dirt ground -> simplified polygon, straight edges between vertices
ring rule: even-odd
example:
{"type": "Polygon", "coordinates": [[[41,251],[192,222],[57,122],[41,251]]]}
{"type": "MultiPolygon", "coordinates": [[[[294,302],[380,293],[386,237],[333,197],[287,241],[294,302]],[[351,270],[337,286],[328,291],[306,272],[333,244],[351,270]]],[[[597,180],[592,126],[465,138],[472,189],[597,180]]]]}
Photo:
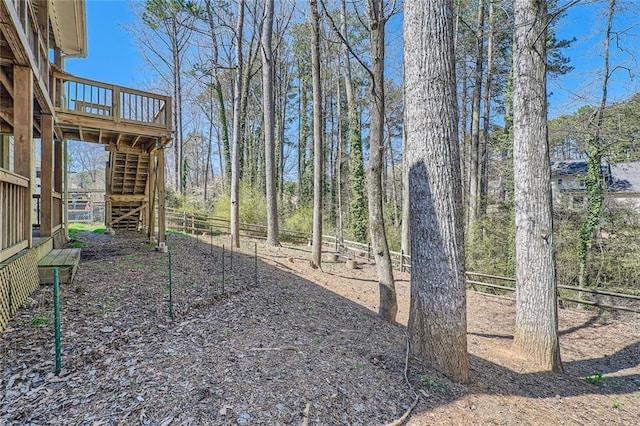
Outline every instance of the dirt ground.
{"type": "MultiPolygon", "coordinates": [[[[62,374],[55,377],[51,286],[41,287],[0,336],[2,372],[0,386],[0,424],[183,425],[363,425],[386,424],[399,418],[416,399],[404,378],[409,288],[409,275],[396,272],[400,307],[397,326],[377,319],[377,288],[374,265],[364,262],[360,269],[347,269],[342,261],[324,262],[322,271],[309,268],[309,247],[287,244],[281,248],[268,248],[261,241],[244,240],[240,252],[228,252],[228,237],[194,239],[170,234],[172,320],[169,315],[169,258],[146,243],[139,233],[124,233],[111,237],[85,233],[81,265],[74,284],[62,286],[62,374]]],[[[407,376],[420,398],[407,423],[411,425],[583,425],[640,425],[640,318],[565,309],[560,311],[561,347],[566,374],[540,373],[511,352],[514,316],[514,302],[469,291],[468,296],[468,341],[472,374],[469,385],[455,384],[410,358],[407,376]]]]}

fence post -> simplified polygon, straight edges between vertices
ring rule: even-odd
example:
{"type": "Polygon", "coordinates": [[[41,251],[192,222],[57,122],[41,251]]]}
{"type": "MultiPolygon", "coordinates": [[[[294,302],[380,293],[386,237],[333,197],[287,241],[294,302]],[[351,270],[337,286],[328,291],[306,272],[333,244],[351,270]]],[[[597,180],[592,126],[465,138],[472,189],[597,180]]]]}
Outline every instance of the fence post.
{"type": "Polygon", "coordinates": [[[172,283],[172,260],[171,253],[169,250],[168,255],[169,279],[168,283],[169,297],[169,314],[171,319],[173,320],[174,316],[173,309],[173,304],[172,283]]]}
{"type": "Polygon", "coordinates": [[[225,276],[225,246],[223,243],[222,248],[222,257],[221,255],[222,263],[222,294],[224,294],[225,276]]]}
{"type": "Polygon", "coordinates": [[[55,360],[55,375],[59,377],[61,370],[61,343],[60,320],[59,288],[59,269],[54,267],[53,274],[53,287],[54,293],[53,297],[54,307],[54,326],[55,360]]]}
{"type": "Polygon", "coordinates": [[[186,212],[183,212],[183,229],[185,234],[187,234],[187,216],[186,212]]]}

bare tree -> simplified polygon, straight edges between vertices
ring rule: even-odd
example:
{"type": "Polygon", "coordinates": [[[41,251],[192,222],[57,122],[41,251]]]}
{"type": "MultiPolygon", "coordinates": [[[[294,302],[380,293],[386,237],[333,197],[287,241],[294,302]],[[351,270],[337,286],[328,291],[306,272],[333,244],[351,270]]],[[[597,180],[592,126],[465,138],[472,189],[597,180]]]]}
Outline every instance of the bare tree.
{"type": "Polygon", "coordinates": [[[368,173],[368,202],[370,219],[369,224],[372,247],[375,260],[379,284],[379,313],[385,320],[394,323],[397,311],[397,304],[394,280],[383,215],[382,167],[385,152],[384,147],[385,98],[384,81],[385,37],[385,26],[389,16],[385,14],[385,0],[369,0],[370,43],[372,67],[371,100],[370,149],[368,173]]]}
{"type": "Polygon", "coordinates": [[[514,0],[515,22],[513,72],[513,123],[514,143],[513,152],[514,176],[516,271],[516,324],[514,338],[514,347],[542,368],[552,371],[562,371],[558,338],[558,327],[555,266],[548,143],[546,75],[546,31],[548,19],[546,0],[514,0]]]}
{"type": "Polygon", "coordinates": [[[479,0],[478,5],[476,31],[476,39],[475,78],[472,96],[471,127],[471,138],[469,152],[469,181],[468,186],[469,190],[468,203],[468,225],[473,228],[478,218],[480,199],[480,119],[481,97],[483,76],[484,26],[484,17],[485,11],[484,0],[479,0]]]}
{"type": "Polygon", "coordinates": [[[408,326],[412,353],[455,380],[466,383],[469,373],[466,334],[466,298],[464,278],[464,250],[461,178],[458,147],[453,20],[452,0],[430,0],[421,2],[404,2],[404,40],[411,40],[410,44],[405,42],[405,96],[406,154],[409,171],[410,220],[412,249],[411,266],[411,306],[408,326]]]}
{"type": "Polygon", "coordinates": [[[605,110],[607,103],[609,81],[612,72],[610,68],[610,44],[612,36],[612,28],[616,5],[616,0],[609,0],[607,25],[605,35],[605,40],[603,64],[603,78],[600,103],[593,120],[590,124],[593,134],[588,137],[586,146],[588,171],[585,181],[587,192],[587,214],[581,226],[580,233],[580,241],[578,251],[579,263],[579,286],[584,287],[589,284],[588,256],[596,230],[600,224],[604,199],[604,178],[602,168],[603,152],[606,148],[602,140],[602,134],[605,110]]]}
{"type": "Polygon", "coordinates": [[[267,245],[278,246],[279,243],[277,201],[275,167],[275,115],[273,69],[272,34],[273,30],[274,0],[266,0],[262,28],[261,46],[262,60],[263,115],[264,114],[263,128],[265,159],[267,211],[267,245]]]}
{"type": "Polygon", "coordinates": [[[310,0],[312,36],[311,45],[312,72],[313,102],[314,172],[313,180],[314,184],[313,223],[312,248],[312,257],[311,262],[314,267],[321,267],[322,237],[322,178],[323,172],[322,168],[323,162],[323,129],[322,96],[320,76],[320,35],[319,18],[317,0],[310,0]]]}
{"type": "Polygon", "coordinates": [[[185,194],[185,180],[183,174],[183,66],[188,48],[193,19],[193,15],[187,11],[183,2],[176,0],[146,0],[143,7],[139,12],[142,20],[149,32],[144,31],[136,32],[135,35],[142,48],[141,52],[147,63],[157,71],[159,76],[173,88],[173,106],[174,149],[175,161],[174,168],[176,189],[185,194]]]}
{"type": "Polygon", "coordinates": [[[234,83],[233,122],[231,162],[231,197],[230,227],[232,244],[236,247],[240,247],[239,224],[239,157],[240,139],[242,138],[241,127],[241,103],[242,81],[243,59],[242,48],[244,17],[244,0],[239,0],[238,5],[238,14],[235,35],[236,67],[236,73],[234,83]]]}

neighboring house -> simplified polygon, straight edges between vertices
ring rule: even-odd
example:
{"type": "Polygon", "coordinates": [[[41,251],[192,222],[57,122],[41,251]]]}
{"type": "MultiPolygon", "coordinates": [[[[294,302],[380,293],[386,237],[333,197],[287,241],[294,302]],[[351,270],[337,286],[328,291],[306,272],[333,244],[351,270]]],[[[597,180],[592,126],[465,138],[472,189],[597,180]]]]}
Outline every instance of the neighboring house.
{"type": "Polygon", "coordinates": [[[630,162],[628,163],[622,163],[611,165],[611,169],[613,178],[607,195],[618,204],[627,206],[635,209],[640,212],[640,162],[630,162]]]}
{"type": "MultiPolygon", "coordinates": [[[[565,160],[551,161],[551,182],[554,206],[581,208],[586,204],[586,180],[588,165],[585,159],[565,160]]],[[[635,200],[632,202],[640,201],[640,161],[635,163],[603,164],[602,171],[605,182],[605,197],[621,201],[635,200]]]]}

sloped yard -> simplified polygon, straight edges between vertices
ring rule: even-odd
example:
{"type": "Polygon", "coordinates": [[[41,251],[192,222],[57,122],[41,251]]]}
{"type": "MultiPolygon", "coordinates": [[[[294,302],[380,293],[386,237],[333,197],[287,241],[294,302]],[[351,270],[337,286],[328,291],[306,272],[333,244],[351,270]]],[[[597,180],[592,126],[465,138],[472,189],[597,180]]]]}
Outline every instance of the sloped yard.
{"type": "MultiPolygon", "coordinates": [[[[228,244],[228,237],[196,239],[170,234],[174,319],[169,318],[168,256],[154,251],[137,233],[121,234],[111,237],[87,233],[80,236],[87,242],[75,284],[62,287],[63,370],[59,378],[52,374],[54,363],[51,287],[42,287],[0,337],[2,380],[0,387],[0,424],[143,424],[156,425],[203,424],[221,425],[276,424],[360,425],[383,424],[400,417],[415,399],[404,379],[409,276],[397,273],[401,306],[396,327],[376,319],[377,286],[373,264],[352,271],[339,262],[325,262],[322,271],[309,268],[308,247],[291,246],[275,249],[246,240],[240,253],[225,250],[223,275],[222,244],[228,244]]],[[[582,311],[562,310],[561,319],[563,358],[567,372],[564,376],[536,372],[510,352],[514,310],[512,302],[469,292],[468,303],[472,383],[465,385],[452,384],[434,371],[419,369],[416,360],[410,360],[409,378],[421,397],[408,424],[637,424],[640,417],[640,321],[636,315],[619,318],[582,311]],[[582,379],[591,375],[593,384],[582,379]]]]}

